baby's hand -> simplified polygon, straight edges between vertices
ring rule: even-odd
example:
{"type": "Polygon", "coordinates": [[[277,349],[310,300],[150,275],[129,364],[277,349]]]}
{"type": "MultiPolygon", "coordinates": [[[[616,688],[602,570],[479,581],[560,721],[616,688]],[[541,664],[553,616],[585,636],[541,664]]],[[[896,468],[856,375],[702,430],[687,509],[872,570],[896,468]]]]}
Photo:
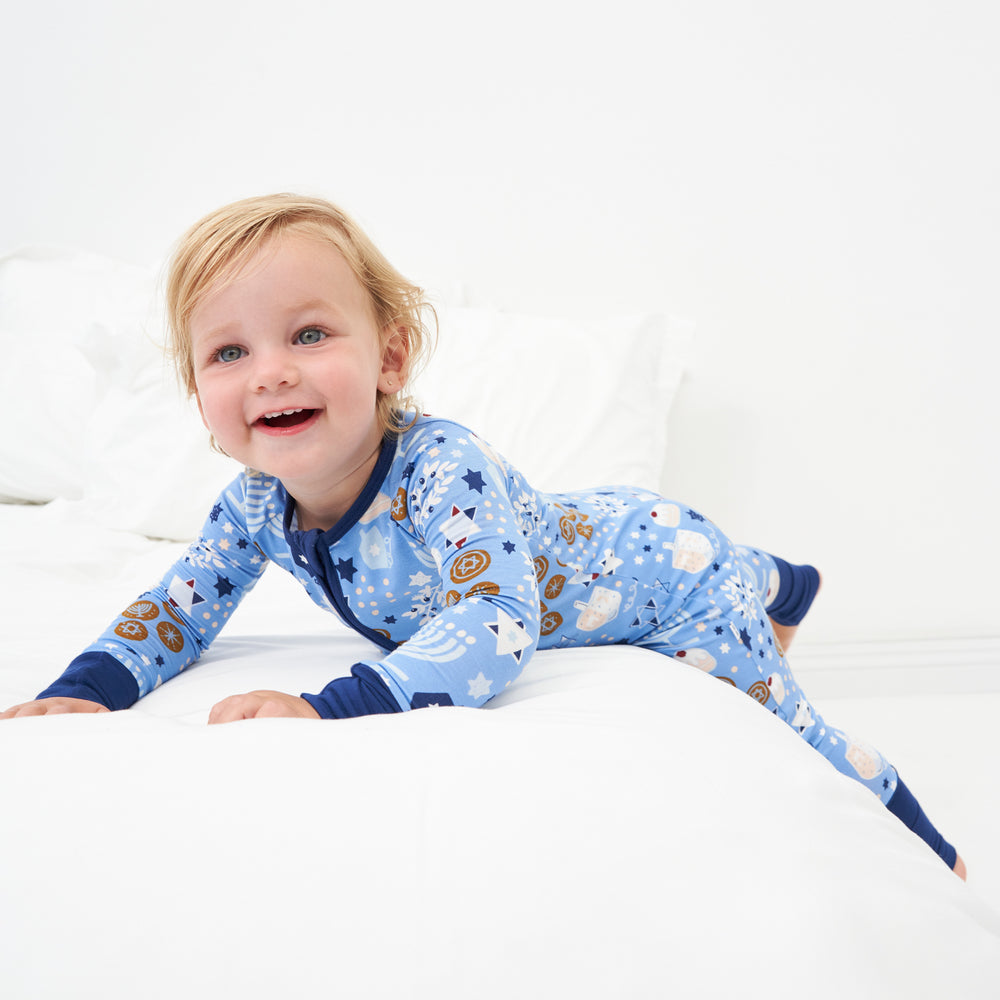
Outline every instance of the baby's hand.
{"type": "Polygon", "coordinates": [[[299,697],[280,692],[263,690],[229,697],[218,703],[212,709],[209,716],[209,724],[222,723],[253,718],[276,717],[296,717],[318,719],[319,715],[308,702],[299,697]]]}
{"type": "Polygon", "coordinates": [[[96,702],[81,699],[61,697],[54,697],[31,701],[14,706],[0,714],[0,720],[12,718],[53,714],[109,712],[108,708],[96,702]]]}

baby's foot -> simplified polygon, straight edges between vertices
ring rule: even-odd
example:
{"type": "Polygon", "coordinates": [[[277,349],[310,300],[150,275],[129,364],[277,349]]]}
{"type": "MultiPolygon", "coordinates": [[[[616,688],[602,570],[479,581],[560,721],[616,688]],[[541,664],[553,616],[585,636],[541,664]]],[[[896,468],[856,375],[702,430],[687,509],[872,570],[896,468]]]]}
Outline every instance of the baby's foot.
{"type": "Polygon", "coordinates": [[[778,648],[779,655],[784,655],[790,646],[793,639],[798,630],[798,626],[786,626],[780,625],[771,619],[771,623],[778,648]]]}
{"type": "Polygon", "coordinates": [[[967,871],[966,866],[961,856],[956,855],[956,861],[953,870],[963,881],[967,881],[967,871]]]}
{"type": "MultiPolygon", "coordinates": [[[[804,603],[804,607],[799,607],[793,624],[777,622],[773,617],[769,618],[779,649],[779,653],[783,655],[789,648],[798,630],[799,626],[810,608],[822,585],[822,578],[818,571],[811,567],[800,567],[809,570],[815,574],[815,584],[811,594],[804,603]]],[[[798,571],[799,567],[793,567],[798,571]]]]}

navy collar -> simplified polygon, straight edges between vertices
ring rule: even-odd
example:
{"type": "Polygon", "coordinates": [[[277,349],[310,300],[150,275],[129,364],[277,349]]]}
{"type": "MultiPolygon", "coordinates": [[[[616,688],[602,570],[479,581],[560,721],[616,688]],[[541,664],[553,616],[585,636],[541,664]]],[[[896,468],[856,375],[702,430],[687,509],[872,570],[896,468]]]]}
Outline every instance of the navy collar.
{"type": "MultiPolygon", "coordinates": [[[[384,436],[375,466],[365,486],[347,512],[329,530],[313,529],[308,533],[316,532],[329,547],[347,533],[360,519],[369,508],[377,495],[385,479],[395,454],[397,441],[397,435],[384,436]]],[[[292,529],[292,520],[296,507],[295,502],[281,483],[281,490],[285,494],[284,531],[287,538],[298,529],[292,529]]]]}

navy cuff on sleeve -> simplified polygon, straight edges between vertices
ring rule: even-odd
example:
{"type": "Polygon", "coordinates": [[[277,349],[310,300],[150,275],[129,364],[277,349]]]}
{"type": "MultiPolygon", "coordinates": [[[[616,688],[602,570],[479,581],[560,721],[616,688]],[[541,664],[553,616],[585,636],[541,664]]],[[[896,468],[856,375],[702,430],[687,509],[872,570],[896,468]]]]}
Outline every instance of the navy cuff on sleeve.
{"type": "Polygon", "coordinates": [[[325,719],[358,717],[367,715],[395,713],[402,710],[383,681],[371,668],[361,663],[353,665],[350,677],[337,678],[331,682],[318,694],[305,694],[300,695],[325,719]]]}
{"type": "Polygon", "coordinates": [[[38,699],[54,697],[76,698],[96,702],[113,711],[130,707],[139,699],[138,683],[131,673],[109,653],[90,651],[77,656],[58,679],[38,695],[38,699]]]}
{"type": "Polygon", "coordinates": [[[901,779],[897,778],[897,786],[886,807],[911,830],[931,847],[952,870],[955,866],[957,855],[955,848],[944,839],[928,818],[915,798],[901,779]]]}

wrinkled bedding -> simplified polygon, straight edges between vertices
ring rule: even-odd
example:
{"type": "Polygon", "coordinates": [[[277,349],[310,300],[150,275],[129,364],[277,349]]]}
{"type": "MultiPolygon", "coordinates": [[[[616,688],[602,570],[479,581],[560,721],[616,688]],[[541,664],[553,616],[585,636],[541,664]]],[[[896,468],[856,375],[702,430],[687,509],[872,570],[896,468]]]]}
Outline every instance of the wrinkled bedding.
{"type": "MultiPolygon", "coordinates": [[[[630,647],[540,652],[519,681],[482,710],[438,709],[329,723],[266,719],[212,728],[204,724],[211,704],[228,694],[257,687],[315,690],[371,648],[310,604],[289,579],[270,570],[204,661],[123,713],[0,722],[3,993],[10,997],[173,997],[187,995],[401,997],[499,997],[901,996],[995,997],[1000,965],[1000,918],[860,787],[841,776],[758,704],[710,677],[630,647]]],[[[29,699],[174,557],[180,546],[94,525],[83,531],[73,503],[0,507],[5,642],[0,679],[0,701],[29,699]]]]}

